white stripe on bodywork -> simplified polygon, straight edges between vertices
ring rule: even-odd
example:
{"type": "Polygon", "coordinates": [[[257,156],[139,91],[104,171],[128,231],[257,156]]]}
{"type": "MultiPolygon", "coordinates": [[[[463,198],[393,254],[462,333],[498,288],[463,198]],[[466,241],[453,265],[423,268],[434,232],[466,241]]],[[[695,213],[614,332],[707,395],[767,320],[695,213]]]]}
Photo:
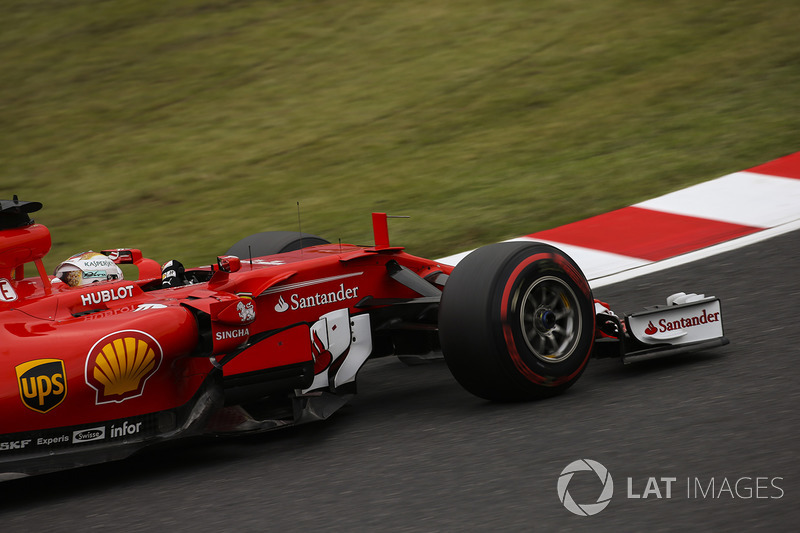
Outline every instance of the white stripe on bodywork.
{"type": "Polygon", "coordinates": [[[344,384],[355,381],[358,372],[368,358],[372,351],[371,331],[369,313],[352,317],[352,329],[351,331],[352,343],[344,361],[337,372],[334,381],[334,387],[338,387],[344,384]]]}
{"type": "Polygon", "coordinates": [[[325,283],[362,275],[364,272],[359,272],[355,273],[351,273],[312,280],[273,287],[263,291],[260,295],[274,294],[286,291],[325,283]]]}

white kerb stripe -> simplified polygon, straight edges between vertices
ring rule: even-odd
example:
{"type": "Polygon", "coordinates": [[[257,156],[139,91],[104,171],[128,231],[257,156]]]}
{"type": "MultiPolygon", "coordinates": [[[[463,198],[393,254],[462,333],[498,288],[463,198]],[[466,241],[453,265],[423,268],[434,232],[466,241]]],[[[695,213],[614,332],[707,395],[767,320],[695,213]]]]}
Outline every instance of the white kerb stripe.
{"type": "Polygon", "coordinates": [[[748,172],[738,172],[639,203],[634,206],[664,212],[756,227],[769,228],[788,223],[800,219],[800,180],[770,176],[748,172]]]}
{"type": "MultiPolygon", "coordinates": [[[[587,279],[593,279],[640,267],[651,263],[651,261],[573,245],[527,237],[519,237],[505,242],[523,241],[540,242],[551,245],[563,251],[577,263],[583,272],[587,279]]],[[[472,251],[467,251],[437,260],[442,263],[454,266],[472,251]]]]}
{"type": "Polygon", "coordinates": [[[651,261],[643,259],[563,243],[526,237],[520,237],[511,241],[525,241],[540,242],[552,245],[564,252],[576,262],[583,272],[586,278],[590,280],[649,264],[651,261]]]}

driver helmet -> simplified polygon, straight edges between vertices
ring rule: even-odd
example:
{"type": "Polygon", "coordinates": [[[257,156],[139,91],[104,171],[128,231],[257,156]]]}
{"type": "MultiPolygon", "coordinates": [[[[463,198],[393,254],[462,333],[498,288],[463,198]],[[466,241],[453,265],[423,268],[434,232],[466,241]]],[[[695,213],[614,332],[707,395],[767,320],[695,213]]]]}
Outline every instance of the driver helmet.
{"type": "Polygon", "coordinates": [[[101,282],[123,280],[123,274],[120,268],[110,259],[104,255],[90,250],[72,256],[60,264],[54,271],[55,277],[73,287],[86,285],[101,282]]]}

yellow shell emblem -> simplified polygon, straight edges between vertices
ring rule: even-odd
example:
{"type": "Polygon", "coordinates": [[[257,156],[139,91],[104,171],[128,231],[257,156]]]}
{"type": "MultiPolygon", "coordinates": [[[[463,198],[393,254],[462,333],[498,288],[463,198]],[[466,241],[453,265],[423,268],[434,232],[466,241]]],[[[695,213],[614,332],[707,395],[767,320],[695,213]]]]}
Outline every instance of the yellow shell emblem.
{"type": "Polygon", "coordinates": [[[130,330],[115,333],[105,337],[96,343],[87,357],[86,372],[86,382],[97,391],[97,403],[120,402],[126,399],[141,396],[147,379],[154,374],[160,365],[163,356],[161,348],[156,340],[144,332],[130,330]]]}

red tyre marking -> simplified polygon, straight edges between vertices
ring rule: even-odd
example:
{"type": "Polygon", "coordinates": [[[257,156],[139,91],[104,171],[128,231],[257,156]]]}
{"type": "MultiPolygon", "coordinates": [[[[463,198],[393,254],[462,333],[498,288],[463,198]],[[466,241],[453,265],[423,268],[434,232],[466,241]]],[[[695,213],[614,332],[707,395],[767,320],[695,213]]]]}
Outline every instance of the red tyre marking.
{"type": "Polygon", "coordinates": [[[512,273],[504,289],[501,301],[501,319],[503,326],[503,333],[512,361],[517,369],[531,382],[548,386],[556,386],[571,380],[580,373],[588,361],[594,339],[594,334],[590,341],[590,345],[585,358],[579,367],[570,375],[554,379],[547,378],[536,373],[527,366],[520,355],[514,340],[513,331],[508,320],[508,311],[511,289],[522,270],[531,264],[542,259],[551,259],[565,269],[566,274],[590,295],[590,290],[588,284],[583,277],[579,275],[576,269],[561,256],[550,253],[540,253],[528,257],[517,266],[512,273]]]}

